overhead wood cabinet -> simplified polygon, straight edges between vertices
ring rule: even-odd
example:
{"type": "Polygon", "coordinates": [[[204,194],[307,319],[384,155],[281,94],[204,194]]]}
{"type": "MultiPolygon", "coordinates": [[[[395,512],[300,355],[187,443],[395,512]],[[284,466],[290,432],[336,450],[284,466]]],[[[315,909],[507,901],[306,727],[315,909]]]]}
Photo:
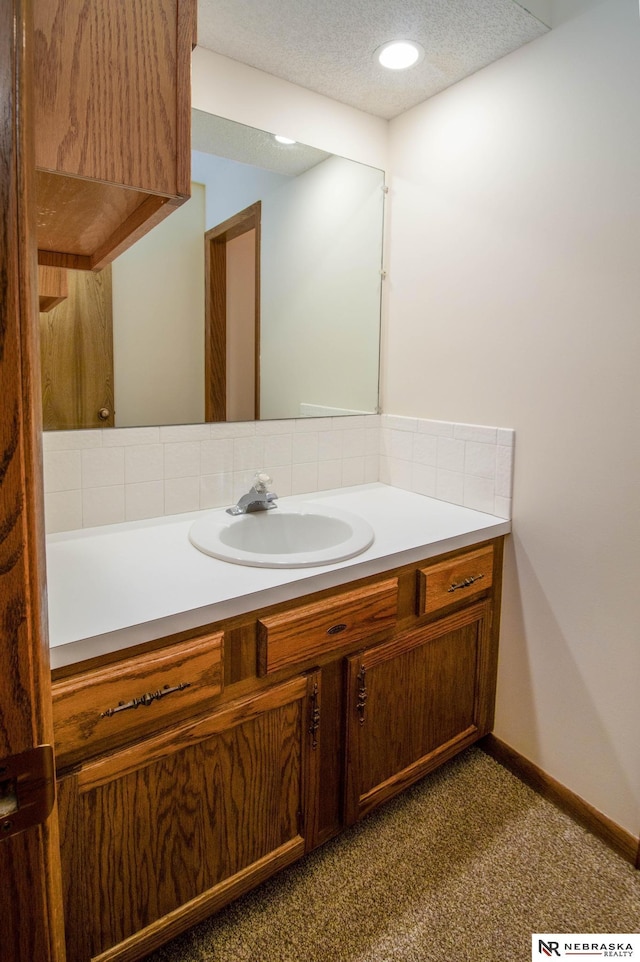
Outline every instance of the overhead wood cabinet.
{"type": "Polygon", "coordinates": [[[190,167],[191,51],[195,44],[196,0],[109,0],[34,0],[35,132],[38,261],[43,266],[100,270],[190,196],[190,167]]]}

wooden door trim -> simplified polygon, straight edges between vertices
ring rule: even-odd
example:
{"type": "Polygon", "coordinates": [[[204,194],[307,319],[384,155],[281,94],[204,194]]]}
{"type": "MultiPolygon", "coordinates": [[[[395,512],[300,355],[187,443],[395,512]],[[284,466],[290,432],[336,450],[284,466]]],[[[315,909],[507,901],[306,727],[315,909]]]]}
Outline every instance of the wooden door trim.
{"type": "MultiPolygon", "coordinates": [[[[34,189],[34,154],[32,104],[32,35],[31,8],[27,0],[0,0],[0,160],[4,172],[0,180],[0,393],[3,402],[0,423],[0,658],[5,669],[0,675],[0,759],[53,740],[47,619],[38,352],[37,345],[37,276],[34,189]]],[[[46,823],[0,841],[0,876],[3,880],[0,911],[3,922],[3,962],[61,962],[65,959],[57,815],[56,809],[46,823]]]]}
{"type": "Polygon", "coordinates": [[[255,356],[254,360],[255,382],[255,406],[254,417],[257,421],[260,416],[260,367],[259,362],[260,340],[260,295],[261,201],[258,201],[207,231],[205,235],[205,422],[226,421],[226,246],[228,242],[251,230],[255,230],[255,356]]]}

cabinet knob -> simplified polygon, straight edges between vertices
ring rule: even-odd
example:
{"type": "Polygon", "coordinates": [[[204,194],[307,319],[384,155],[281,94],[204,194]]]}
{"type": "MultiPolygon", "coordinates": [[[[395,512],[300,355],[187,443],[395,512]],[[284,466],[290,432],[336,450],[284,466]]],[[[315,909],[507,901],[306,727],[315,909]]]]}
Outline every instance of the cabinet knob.
{"type": "Polygon", "coordinates": [[[103,421],[108,420],[111,414],[110,410],[104,407],[98,410],[98,418],[103,421]]]}

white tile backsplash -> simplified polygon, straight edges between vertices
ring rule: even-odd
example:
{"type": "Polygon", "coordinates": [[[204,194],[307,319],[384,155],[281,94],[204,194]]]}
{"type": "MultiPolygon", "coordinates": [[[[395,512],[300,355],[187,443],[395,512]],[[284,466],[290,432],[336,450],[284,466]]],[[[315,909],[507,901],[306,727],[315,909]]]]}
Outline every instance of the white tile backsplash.
{"type": "Polygon", "coordinates": [[[447,437],[438,437],[437,442],[437,465],[438,469],[454,472],[463,473],[465,465],[465,442],[447,437]]]}
{"type": "Polygon", "coordinates": [[[380,415],[380,436],[381,450],[379,481],[506,518],[510,518],[515,432],[507,428],[380,415]]]}
{"type": "Polygon", "coordinates": [[[82,490],[82,504],[83,526],[88,527],[119,523],[125,521],[125,484],[115,484],[104,487],[87,487],[82,490]]]}
{"type": "Polygon", "coordinates": [[[82,491],[79,489],[70,491],[51,491],[45,495],[45,517],[46,525],[48,533],[80,529],[83,525],[82,491]]]}
{"type": "Polygon", "coordinates": [[[326,490],[334,488],[338,488],[342,486],[342,459],[326,460],[318,462],[318,490],[326,490]]]}
{"type": "Polygon", "coordinates": [[[165,479],[164,487],[164,514],[171,515],[198,510],[200,506],[200,478],[196,476],[165,479]]]}
{"type": "Polygon", "coordinates": [[[232,473],[234,465],[234,443],[232,438],[220,439],[216,438],[200,441],[200,475],[208,475],[226,473],[232,473]]]}
{"type": "Polygon", "coordinates": [[[231,504],[233,500],[233,477],[231,473],[216,474],[204,475],[200,477],[200,485],[199,508],[207,508],[222,507],[231,504]]]}
{"type": "Polygon", "coordinates": [[[129,521],[146,519],[160,516],[164,514],[164,484],[162,479],[125,484],[125,519],[129,521]]]}
{"type": "Polygon", "coordinates": [[[515,433],[510,429],[389,415],[358,415],[342,417],[303,418],[274,421],[57,432],[43,434],[46,531],[53,532],[225,506],[235,501],[251,483],[256,470],[266,470],[273,479],[273,487],[280,497],[378,481],[504,517],[510,517],[515,433]]]}
{"type": "Polygon", "coordinates": [[[293,465],[301,465],[318,461],[319,453],[319,437],[317,431],[307,431],[307,432],[294,434],[293,439],[293,465]]]}
{"type": "Polygon", "coordinates": [[[464,473],[438,468],[436,480],[436,497],[441,500],[461,505],[464,503],[464,473]]]}
{"type": "Polygon", "coordinates": [[[293,464],[292,469],[292,494],[303,494],[310,493],[318,489],[318,462],[309,462],[307,463],[293,464]]]}
{"type": "Polygon", "coordinates": [[[187,441],[172,441],[164,444],[164,479],[171,479],[191,477],[198,477],[200,473],[200,442],[195,440],[187,441]]]}
{"type": "Polygon", "coordinates": [[[496,477],[496,455],[497,445],[494,443],[482,443],[475,441],[469,441],[465,443],[464,470],[465,475],[470,475],[475,477],[493,479],[496,477]]]}
{"type": "Polygon", "coordinates": [[[124,454],[124,446],[88,449],[82,450],[82,489],[110,486],[119,486],[125,483],[124,454]]]}
{"type": "Polygon", "coordinates": [[[52,492],[68,491],[81,488],[82,471],[81,466],[81,450],[65,450],[51,450],[47,452],[44,465],[44,478],[45,490],[52,492]]]}
{"type": "Polygon", "coordinates": [[[164,475],[164,445],[159,443],[150,443],[124,446],[125,483],[129,484],[163,480],[164,475]]]}

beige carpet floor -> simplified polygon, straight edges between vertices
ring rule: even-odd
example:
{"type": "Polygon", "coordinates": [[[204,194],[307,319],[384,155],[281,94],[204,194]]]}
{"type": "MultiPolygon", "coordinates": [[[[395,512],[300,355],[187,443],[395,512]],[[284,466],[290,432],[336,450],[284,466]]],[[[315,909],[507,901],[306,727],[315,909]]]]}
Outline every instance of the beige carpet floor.
{"type": "Polygon", "coordinates": [[[471,748],[339,837],[148,957],[151,962],[531,962],[531,933],[620,933],[640,931],[640,873],[477,748],[471,748]]]}

